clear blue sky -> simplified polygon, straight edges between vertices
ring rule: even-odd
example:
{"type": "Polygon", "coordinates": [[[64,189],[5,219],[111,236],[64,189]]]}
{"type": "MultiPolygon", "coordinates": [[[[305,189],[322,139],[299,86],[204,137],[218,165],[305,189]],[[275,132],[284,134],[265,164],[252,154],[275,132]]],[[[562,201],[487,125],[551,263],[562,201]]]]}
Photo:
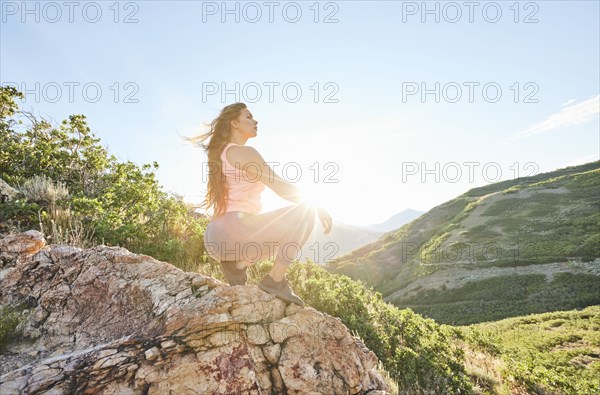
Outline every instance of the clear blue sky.
{"type": "MultiPolygon", "coordinates": [[[[523,175],[537,173],[600,159],[599,122],[599,1],[477,2],[472,9],[460,2],[427,2],[425,13],[421,2],[363,1],[313,2],[275,2],[269,22],[269,6],[263,2],[226,2],[231,13],[224,13],[222,2],[178,1],[82,2],[70,9],[62,3],[0,1],[0,83],[17,82],[38,93],[28,93],[22,108],[59,121],[71,114],[85,114],[93,131],[116,157],[141,164],[156,161],[161,165],[156,175],[167,190],[183,195],[187,202],[200,202],[205,191],[204,152],[179,139],[202,132],[202,123],[210,122],[224,105],[243,100],[259,122],[258,137],[248,141],[267,161],[280,163],[274,170],[316,198],[338,221],[359,224],[377,223],[408,207],[425,211],[474,187],[523,175]],[[209,94],[209,88],[234,90],[236,82],[242,88],[238,94],[209,94]],[[439,104],[433,92],[421,97],[422,87],[434,92],[439,82],[439,104]],[[302,95],[294,102],[297,87],[302,95]],[[95,102],[97,87],[103,91],[95,102]],[[69,83],[74,95],[69,101],[69,83]],[[263,94],[256,99],[257,86],[263,94]]],[[[263,197],[266,210],[288,204],[267,189],[263,197]]]]}

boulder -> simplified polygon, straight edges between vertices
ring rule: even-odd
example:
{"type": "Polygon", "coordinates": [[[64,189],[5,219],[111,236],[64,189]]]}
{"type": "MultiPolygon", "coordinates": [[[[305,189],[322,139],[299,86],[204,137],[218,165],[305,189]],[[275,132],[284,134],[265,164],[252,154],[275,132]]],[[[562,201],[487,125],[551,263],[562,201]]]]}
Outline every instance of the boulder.
{"type": "Polygon", "coordinates": [[[18,190],[12,187],[7,183],[4,180],[0,179],[0,203],[4,203],[8,201],[12,200],[20,196],[21,192],[18,190]]]}
{"type": "Polygon", "coordinates": [[[168,263],[118,247],[99,246],[83,249],[62,245],[47,246],[40,232],[30,231],[0,240],[0,305],[18,306],[22,308],[21,339],[10,344],[0,356],[0,386],[2,394],[195,394],[387,394],[388,388],[377,369],[377,357],[336,318],[313,309],[285,303],[253,285],[231,287],[215,279],[195,273],[184,272],[168,263]]]}

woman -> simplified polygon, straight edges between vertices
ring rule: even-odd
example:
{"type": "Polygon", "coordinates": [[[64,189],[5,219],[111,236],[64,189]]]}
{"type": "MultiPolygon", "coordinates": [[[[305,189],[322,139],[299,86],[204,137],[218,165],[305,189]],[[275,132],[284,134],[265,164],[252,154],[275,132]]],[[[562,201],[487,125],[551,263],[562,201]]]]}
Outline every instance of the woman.
{"type": "Polygon", "coordinates": [[[254,148],[245,145],[248,139],[256,137],[258,124],[244,103],[234,103],[223,108],[219,116],[212,121],[210,131],[191,140],[195,142],[203,142],[210,138],[208,145],[200,144],[207,152],[209,173],[207,194],[203,207],[213,209],[213,214],[204,235],[205,246],[208,254],[220,263],[224,275],[230,285],[245,285],[247,280],[246,271],[248,266],[275,256],[274,266],[258,285],[263,290],[273,294],[284,301],[304,306],[304,302],[289,287],[285,274],[288,267],[312,232],[317,214],[324,229],[324,234],[328,234],[332,227],[332,218],[322,207],[315,207],[304,199],[299,189],[277,175],[254,148]],[[260,196],[266,185],[280,196],[295,204],[273,211],[261,213],[262,207],[260,196]]]}

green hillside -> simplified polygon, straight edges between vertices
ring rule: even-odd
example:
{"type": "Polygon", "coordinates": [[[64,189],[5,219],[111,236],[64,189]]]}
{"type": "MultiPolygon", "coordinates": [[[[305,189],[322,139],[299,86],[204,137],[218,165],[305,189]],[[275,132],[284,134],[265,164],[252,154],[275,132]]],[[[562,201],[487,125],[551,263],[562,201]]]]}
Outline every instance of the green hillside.
{"type": "Polygon", "coordinates": [[[444,323],[465,324],[504,318],[518,315],[576,308],[600,303],[600,249],[600,161],[532,176],[505,181],[474,189],[434,208],[400,229],[386,234],[376,241],[341,257],[327,266],[329,270],[361,280],[379,290],[386,300],[400,307],[410,307],[416,311],[444,323]]]}
{"type": "Polygon", "coordinates": [[[512,393],[508,390],[512,381],[520,383],[529,393],[542,394],[598,394],[600,390],[600,306],[592,306],[582,310],[564,311],[518,317],[495,322],[483,323],[460,328],[467,338],[466,369],[484,393],[512,393]]]}

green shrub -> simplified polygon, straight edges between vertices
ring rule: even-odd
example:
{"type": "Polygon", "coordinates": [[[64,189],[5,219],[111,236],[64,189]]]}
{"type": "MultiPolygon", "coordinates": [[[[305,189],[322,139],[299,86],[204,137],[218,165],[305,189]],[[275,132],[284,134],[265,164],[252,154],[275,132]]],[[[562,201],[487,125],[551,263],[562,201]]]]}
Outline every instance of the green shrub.
{"type": "Polygon", "coordinates": [[[10,342],[18,337],[19,333],[17,329],[18,325],[22,322],[21,313],[24,310],[18,307],[6,305],[0,307],[0,353],[4,352],[7,346],[10,342]]]}
{"type": "Polygon", "coordinates": [[[120,161],[107,150],[93,134],[84,114],[71,115],[57,126],[31,115],[25,117],[27,124],[15,119],[15,115],[20,113],[16,99],[24,96],[13,87],[0,87],[0,177],[10,185],[21,190],[25,197],[0,205],[0,232],[38,230],[44,233],[48,244],[67,244],[85,248],[100,244],[124,247],[135,253],[147,254],[187,270],[194,270],[204,259],[203,233],[207,223],[206,217],[199,214],[179,196],[165,192],[157,182],[155,172],[159,167],[157,162],[139,165],[130,161],[120,161]]]}
{"type": "Polygon", "coordinates": [[[596,394],[600,386],[600,356],[597,351],[600,344],[600,336],[597,329],[600,325],[600,306],[591,306],[583,310],[561,311],[507,319],[491,323],[483,323],[460,328],[468,342],[474,347],[494,355],[499,355],[505,363],[503,374],[507,379],[521,382],[530,392],[538,394],[566,394],[589,395],[596,394]]]}

